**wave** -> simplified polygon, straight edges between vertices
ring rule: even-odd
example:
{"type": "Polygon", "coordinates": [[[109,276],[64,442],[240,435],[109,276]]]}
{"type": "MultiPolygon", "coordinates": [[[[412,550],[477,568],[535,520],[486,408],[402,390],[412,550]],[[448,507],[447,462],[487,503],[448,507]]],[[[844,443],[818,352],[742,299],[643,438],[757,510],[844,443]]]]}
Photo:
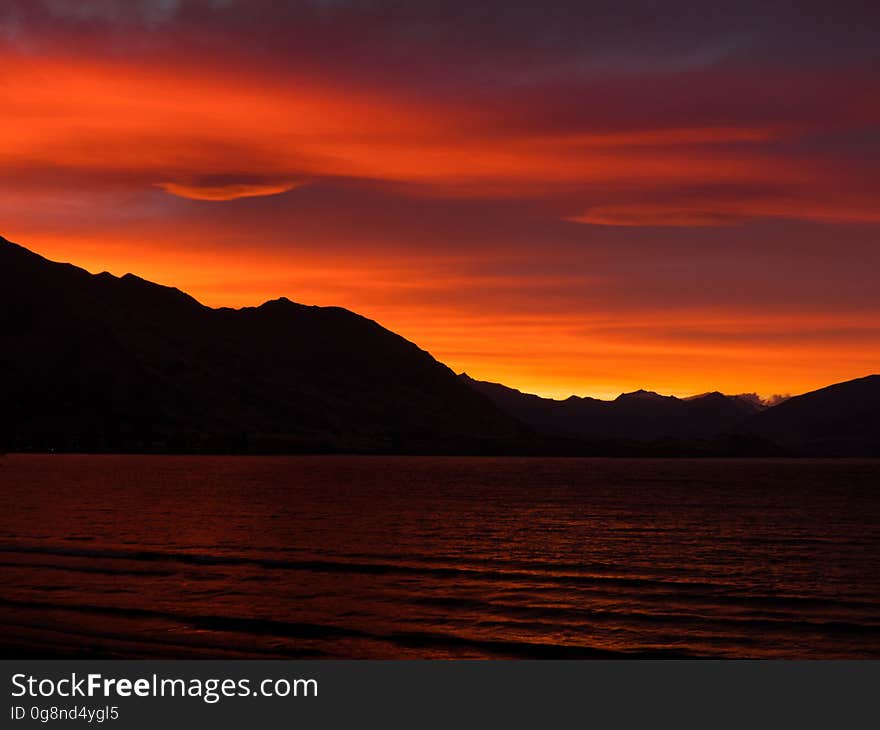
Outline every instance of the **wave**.
{"type": "Polygon", "coordinates": [[[104,606],[85,604],[59,604],[36,601],[19,601],[0,599],[0,605],[27,609],[61,611],[131,618],[172,621],[205,631],[228,632],[253,635],[262,635],[309,640],[364,639],[412,649],[464,649],[496,656],[539,659],[598,659],[699,658],[694,654],[678,650],[653,649],[626,651],[619,651],[599,647],[564,644],[491,639],[425,631],[398,631],[386,633],[376,633],[354,628],[325,624],[227,616],[182,614],[141,608],[104,606]]]}
{"type": "MultiPolygon", "coordinates": [[[[880,603],[847,598],[745,592],[742,585],[723,581],[679,580],[662,577],[613,575],[549,571],[536,564],[530,569],[504,569],[497,560],[498,569],[488,569],[478,564],[445,565],[433,563],[371,562],[336,559],[296,559],[165,551],[76,548],[72,547],[0,545],[0,553],[147,563],[205,566],[251,566],[267,571],[275,570],[381,576],[399,575],[429,578],[465,579],[474,582],[529,585],[530,591],[545,585],[555,589],[566,586],[577,590],[636,589],[640,600],[652,601],[698,602],[755,607],[788,608],[795,610],[833,608],[880,614],[880,603]]],[[[27,563],[29,567],[123,575],[151,575],[159,577],[173,575],[175,571],[167,568],[153,569],[130,568],[116,569],[102,566],[62,563],[37,564],[27,563]]],[[[0,565],[25,567],[23,563],[4,562],[0,565]]],[[[251,575],[249,579],[258,580],[260,575],[251,575]]],[[[530,565],[519,562],[517,566],[530,565]]]]}

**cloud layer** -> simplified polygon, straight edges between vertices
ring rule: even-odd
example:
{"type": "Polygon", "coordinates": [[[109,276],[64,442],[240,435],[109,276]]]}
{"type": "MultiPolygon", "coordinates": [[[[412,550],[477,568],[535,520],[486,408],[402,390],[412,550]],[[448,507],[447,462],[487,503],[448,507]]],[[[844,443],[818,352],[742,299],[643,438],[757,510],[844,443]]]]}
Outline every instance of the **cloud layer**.
{"type": "Polygon", "coordinates": [[[868,3],[745,2],[724,9],[700,2],[466,4],[323,0],[298,2],[51,0],[9,1],[0,8],[0,95],[0,208],[5,234],[48,254],[105,269],[134,270],[189,289],[211,303],[238,305],[278,296],[350,307],[381,319],[460,369],[544,393],[609,393],[637,385],[685,393],[724,387],[730,391],[792,392],[875,369],[880,349],[876,330],[864,325],[880,311],[876,286],[880,145],[880,52],[873,36],[880,12],[868,3]]]}

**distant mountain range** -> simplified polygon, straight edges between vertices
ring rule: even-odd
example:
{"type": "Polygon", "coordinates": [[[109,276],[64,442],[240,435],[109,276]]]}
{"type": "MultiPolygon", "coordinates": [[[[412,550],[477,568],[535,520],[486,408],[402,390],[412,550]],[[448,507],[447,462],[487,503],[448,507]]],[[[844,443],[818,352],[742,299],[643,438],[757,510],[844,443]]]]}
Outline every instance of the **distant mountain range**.
{"type": "Polygon", "coordinates": [[[577,442],[596,453],[759,455],[813,455],[817,456],[880,455],[880,374],[834,385],[767,406],[750,395],[729,396],[716,392],[683,399],[643,390],[623,394],[611,402],[573,396],[565,400],[555,400],[524,393],[497,383],[477,381],[462,373],[462,381],[487,396],[502,410],[518,419],[543,436],[577,442]]]}
{"type": "Polygon", "coordinates": [[[530,425],[539,432],[556,436],[579,439],[626,439],[640,441],[652,441],[664,438],[689,439],[710,437],[734,427],[764,408],[757,400],[736,396],[728,396],[715,392],[687,399],[663,395],[643,390],[622,394],[612,401],[572,396],[565,400],[553,400],[521,392],[500,384],[475,380],[463,373],[460,378],[471,387],[487,396],[503,410],[530,425]]]}
{"type": "Polygon", "coordinates": [[[73,265],[54,263],[0,237],[0,372],[4,385],[0,394],[0,451],[199,452],[262,453],[340,452],[371,453],[683,455],[880,455],[880,375],[826,387],[767,408],[754,397],[710,393],[685,400],[645,391],[624,394],[612,401],[573,397],[561,402],[456,374],[417,346],[372,321],[341,308],[306,306],[281,298],[250,309],[207,308],[179,290],[154,284],[132,275],[91,274],[73,265]]]}

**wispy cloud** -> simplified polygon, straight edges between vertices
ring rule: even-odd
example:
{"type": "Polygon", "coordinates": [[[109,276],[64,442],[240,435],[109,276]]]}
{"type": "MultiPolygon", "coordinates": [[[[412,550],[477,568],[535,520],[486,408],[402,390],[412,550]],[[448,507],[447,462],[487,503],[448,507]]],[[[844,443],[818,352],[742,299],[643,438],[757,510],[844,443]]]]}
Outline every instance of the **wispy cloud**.
{"type": "Polygon", "coordinates": [[[229,181],[216,181],[202,180],[190,182],[161,182],[156,185],[166,192],[179,197],[197,200],[217,202],[235,200],[241,198],[267,196],[276,195],[287,192],[303,185],[302,181],[292,180],[264,182],[251,180],[229,181]]]}

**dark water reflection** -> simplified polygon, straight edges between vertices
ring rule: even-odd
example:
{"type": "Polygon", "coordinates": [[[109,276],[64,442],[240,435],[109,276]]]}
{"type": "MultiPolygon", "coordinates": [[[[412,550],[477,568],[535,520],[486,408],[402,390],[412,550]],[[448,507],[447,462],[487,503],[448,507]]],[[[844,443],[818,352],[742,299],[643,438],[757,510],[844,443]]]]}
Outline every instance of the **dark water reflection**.
{"type": "Polygon", "coordinates": [[[0,457],[0,627],[4,651],[11,656],[78,655],[137,657],[277,656],[308,657],[591,657],[618,656],[880,657],[880,461],[515,459],[499,458],[21,456],[0,457]]]}

